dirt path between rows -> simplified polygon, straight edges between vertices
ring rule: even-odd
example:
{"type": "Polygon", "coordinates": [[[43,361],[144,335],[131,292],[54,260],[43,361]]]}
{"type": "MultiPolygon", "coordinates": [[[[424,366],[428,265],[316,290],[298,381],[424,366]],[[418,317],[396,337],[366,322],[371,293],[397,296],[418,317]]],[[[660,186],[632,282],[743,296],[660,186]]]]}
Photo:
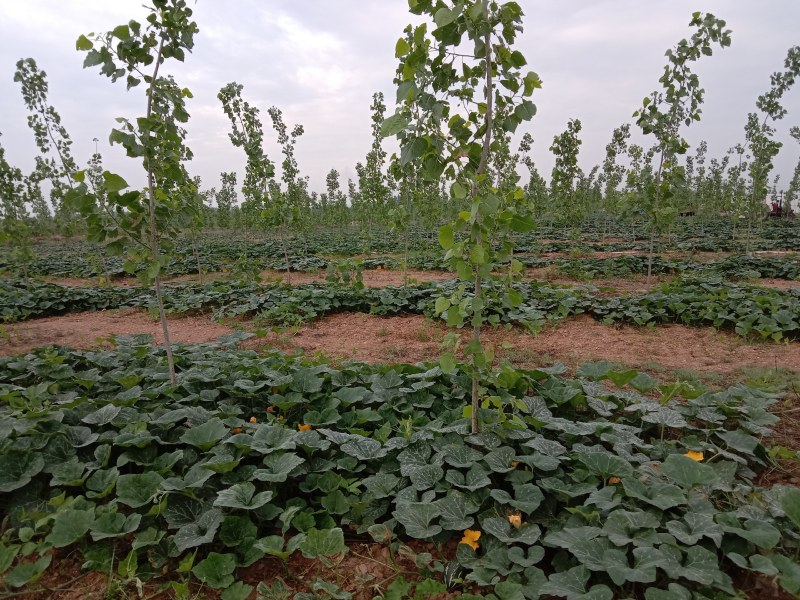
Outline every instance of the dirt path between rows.
{"type": "MultiPolygon", "coordinates": [[[[586,315],[563,320],[534,336],[518,328],[498,328],[486,331],[486,339],[496,346],[498,354],[520,367],[534,367],[560,361],[572,366],[587,361],[603,359],[641,368],[656,365],[670,369],[682,369],[731,375],[747,367],[785,368],[800,371],[800,343],[783,344],[745,340],[733,333],[676,325],[643,328],[626,325],[607,326],[586,315]]],[[[355,359],[370,362],[414,362],[438,359],[447,327],[420,316],[377,317],[361,313],[344,313],[326,317],[298,328],[251,339],[246,345],[252,348],[277,348],[288,351],[300,351],[334,360],[355,359]]],[[[0,340],[0,354],[19,354],[44,345],[67,345],[77,348],[104,347],[112,336],[144,333],[152,335],[157,343],[162,341],[160,324],[144,310],[127,309],[83,313],[30,320],[5,326],[8,337],[0,340]]],[[[232,328],[198,317],[170,318],[170,331],[175,341],[185,343],[205,343],[231,333],[232,328]]]]}
{"type": "MultiPolygon", "coordinates": [[[[24,353],[38,347],[50,345],[66,345],[83,349],[109,346],[109,340],[112,336],[138,334],[151,334],[157,344],[163,342],[160,322],[154,319],[145,311],[134,309],[104,311],[78,313],[61,316],[30,320],[3,326],[8,334],[8,338],[0,338],[0,355],[11,355],[24,353]]],[[[213,341],[232,332],[232,328],[212,322],[204,317],[173,318],[169,320],[171,338],[176,342],[189,343],[200,343],[213,341]]]]}
{"type": "MultiPolygon", "coordinates": [[[[657,365],[672,369],[685,369],[731,375],[746,367],[757,366],[770,368],[777,367],[800,370],[800,344],[785,344],[749,342],[731,333],[676,325],[667,325],[650,328],[604,325],[587,316],[581,316],[562,321],[534,336],[519,329],[498,328],[487,332],[486,338],[496,345],[498,354],[520,367],[535,367],[560,361],[572,366],[583,362],[603,359],[641,368],[657,365]]],[[[438,359],[442,341],[447,329],[420,316],[378,317],[359,313],[344,313],[327,317],[302,327],[295,332],[272,333],[249,341],[248,347],[275,347],[288,351],[298,350],[336,360],[353,359],[370,362],[414,362],[438,359]]]]}

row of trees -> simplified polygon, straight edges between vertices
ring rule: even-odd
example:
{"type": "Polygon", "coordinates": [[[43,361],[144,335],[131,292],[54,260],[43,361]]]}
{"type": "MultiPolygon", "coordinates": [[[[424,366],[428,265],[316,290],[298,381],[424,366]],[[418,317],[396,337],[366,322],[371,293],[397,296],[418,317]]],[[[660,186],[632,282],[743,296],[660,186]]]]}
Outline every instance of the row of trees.
{"type": "MultiPolygon", "coordinates": [[[[498,186],[511,184],[523,173],[524,202],[536,221],[576,227],[589,220],[606,222],[621,218],[646,224],[654,233],[669,227],[681,212],[711,219],[722,215],[750,224],[763,216],[770,202],[777,201],[785,214],[800,198],[800,160],[792,178],[783,186],[774,171],[774,159],[782,145],[774,140],[775,123],[787,114],[781,102],[800,72],[800,46],[789,49],[783,70],[772,74],[770,89],[756,101],[757,110],[747,116],[743,141],[719,157],[708,158],[708,144],[702,141],[692,152],[678,132],[680,124],[699,120],[703,91],[687,67],[715,40],[709,39],[675,49],[667,68],[680,73],[687,85],[670,90],[669,86],[648,96],[635,117],[644,134],[653,134],[650,148],[630,143],[631,124],[623,124],[612,132],[603,163],[585,171],[579,166],[581,120],[571,119],[562,133],[553,138],[550,148],[556,161],[548,181],[539,171],[531,156],[533,137],[524,133],[516,152],[512,153],[510,131],[495,137],[491,164],[486,167],[498,186]]],[[[192,184],[183,187],[198,210],[192,225],[243,230],[249,235],[272,228],[286,238],[289,232],[307,234],[315,226],[343,227],[357,225],[367,243],[378,229],[428,228],[448,220],[460,210],[460,201],[448,193],[441,178],[430,178],[408,163],[409,152],[389,162],[380,135],[387,108],[382,94],[374,94],[372,104],[372,144],[363,162],[355,164],[356,177],[343,188],[340,173],[334,169],[327,173],[325,191],[312,191],[297,162],[294,149],[304,132],[303,125],[287,126],[278,107],[266,110],[283,156],[278,167],[264,152],[265,135],[258,108],[243,100],[243,86],[234,82],[222,87],[218,96],[231,124],[230,142],[244,150],[247,160],[243,179],[234,172],[221,172],[218,185],[202,191],[200,179],[181,174],[192,184]]],[[[55,108],[49,102],[46,75],[31,58],[18,61],[15,76],[29,112],[29,123],[39,152],[32,172],[26,175],[2,159],[2,235],[6,238],[24,239],[30,232],[71,234],[86,232],[87,224],[77,207],[64,200],[77,183],[73,176],[79,169],[71,150],[72,141],[55,108]]],[[[103,170],[101,154],[94,152],[85,170],[98,184],[103,170]]],[[[89,66],[102,58],[90,53],[89,66]]],[[[800,140],[797,126],[791,129],[794,139],[800,140]]],[[[112,135],[112,142],[121,142],[123,134],[112,135]]]]}

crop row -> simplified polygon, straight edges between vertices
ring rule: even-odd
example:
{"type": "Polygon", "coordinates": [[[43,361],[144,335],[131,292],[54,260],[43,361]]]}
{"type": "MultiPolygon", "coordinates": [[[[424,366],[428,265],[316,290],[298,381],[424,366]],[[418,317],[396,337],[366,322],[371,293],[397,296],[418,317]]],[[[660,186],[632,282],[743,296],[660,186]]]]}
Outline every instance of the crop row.
{"type": "MultiPolygon", "coordinates": [[[[173,275],[197,272],[198,266],[206,272],[225,270],[242,258],[258,261],[263,267],[285,269],[286,261],[282,258],[287,252],[291,270],[315,270],[327,266],[327,256],[354,256],[366,253],[394,253],[405,244],[397,235],[386,232],[371,236],[369,240],[361,239],[358,234],[348,235],[338,232],[319,231],[311,237],[294,237],[287,240],[205,236],[197,241],[180,240],[173,256],[165,267],[166,273],[173,275]]],[[[723,222],[712,225],[686,225],[669,237],[656,241],[655,250],[742,252],[746,250],[800,250],[800,236],[795,223],[768,224],[750,244],[734,237],[730,227],[723,222]]],[[[69,240],[56,242],[41,242],[32,247],[34,258],[26,267],[29,274],[67,277],[123,276],[126,272],[122,258],[107,255],[100,246],[85,241],[69,240]]],[[[614,234],[614,228],[602,235],[590,229],[578,238],[572,237],[574,233],[563,229],[541,228],[532,233],[515,235],[515,249],[517,253],[617,251],[647,252],[650,240],[628,233],[626,238],[613,237],[607,238],[606,233],[614,234]]],[[[417,252],[438,254],[440,250],[435,231],[411,231],[409,245],[417,252]]],[[[0,272],[21,273],[21,266],[13,261],[11,253],[1,252],[0,257],[0,272]]]]}
{"type": "Polygon", "coordinates": [[[775,396],[742,386],[714,394],[684,386],[665,386],[636,371],[613,371],[605,362],[583,366],[579,379],[565,379],[558,368],[522,372],[507,370],[482,382],[484,432],[471,436],[463,408],[469,393],[470,376],[458,370],[448,375],[432,365],[382,367],[353,364],[339,369],[286,357],[210,346],[176,347],[179,384],[169,385],[162,349],[123,343],[116,351],[74,352],[62,349],[0,359],[0,505],[10,526],[0,543],[0,569],[8,586],[24,585],[48,567],[51,547],[81,551],[86,568],[107,572],[123,558],[141,580],[178,569],[215,588],[232,586],[238,570],[268,555],[285,560],[296,551],[309,558],[346,552],[345,531],[366,534],[383,543],[412,538],[439,543],[461,538],[454,562],[430,567],[492,589],[501,597],[579,596],[608,599],[624,594],[655,600],[669,597],[730,598],[737,592],[728,571],[740,569],[780,576],[787,590],[800,587],[793,559],[798,547],[798,492],[782,488],[761,489],[751,482],[770,461],[762,442],[776,418],[767,411],[775,396]]]}
{"type": "MultiPolygon", "coordinates": [[[[754,334],[775,340],[794,339],[800,336],[800,289],[785,291],[706,280],[683,280],[657,288],[651,293],[613,297],[595,296],[591,287],[561,288],[539,283],[514,284],[523,301],[510,309],[501,296],[487,305],[490,322],[520,325],[535,331],[548,321],[586,313],[606,323],[629,323],[642,326],[670,323],[731,329],[744,336],[754,334]]],[[[278,325],[290,325],[337,312],[367,312],[377,315],[424,314],[432,318],[453,319],[446,311],[464,311],[471,298],[469,286],[452,281],[375,289],[322,283],[297,286],[275,285],[234,285],[226,283],[165,287],[165,304],[169,312],[181,314],[213,311],[215,318],[257,317],[278,325]],[[437,299],[454,293],[460,288],[464,299],[460,305],[437,310],[437,299]]],[[[152,308],[154,301],[151,291],[146,289],[69,287],[46,283],[0,280],[0,317],[7,321],[77,312],[127,307],[152,308]]]]}

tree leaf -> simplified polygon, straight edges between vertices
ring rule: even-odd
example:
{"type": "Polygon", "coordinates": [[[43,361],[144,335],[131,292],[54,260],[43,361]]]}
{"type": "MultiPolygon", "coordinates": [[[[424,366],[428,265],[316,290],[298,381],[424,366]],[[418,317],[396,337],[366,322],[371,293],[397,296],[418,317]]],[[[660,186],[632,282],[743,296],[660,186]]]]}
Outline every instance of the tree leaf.
{"type": "Polygon", "coordinates": [[[129,187],[128,183],[120,176],[105,170],[102,175],[106,192],[111,193],[115,193],[129,187]]]}
{"type": "Polygon", "coordinates": [[[458,12],[449,9],[443,6],[434,13],[434,21],[438,28],[444,27],[455,21],[459,17],[458,12]]]}
{"type": "Polygon", "coordinates": [[[381,136],[385,138],[397,135],[407,127],[410,121],[401,113],[397,113],[385,119],[381,125],[381,136]]]}
{"type": "Polygon", "coordinates": [[[76,42],[76,50],[81,51],[87,51],[93,49],[93,43],[84,35],[80,35],[76,42]]]}
{"type": "Polygon", "coordinates": [[[452,225],[444,225],[439,228],[438,233],[438,238],[439,242],[443,249],[447,250],[452,249],[455,243],[454,240],[454,233],[452,225]]]}

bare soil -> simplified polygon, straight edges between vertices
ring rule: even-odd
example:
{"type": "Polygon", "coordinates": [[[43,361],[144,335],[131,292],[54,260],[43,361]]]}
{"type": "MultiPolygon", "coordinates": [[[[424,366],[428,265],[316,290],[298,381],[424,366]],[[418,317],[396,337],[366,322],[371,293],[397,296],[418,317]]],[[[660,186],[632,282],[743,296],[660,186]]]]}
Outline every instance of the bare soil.
{"type": "MultiPolygon", "coordinates": [[[[313,272],[293,272],[287,275],[286,271],[265,270],[260,273],[261,280],[266,283],[282,282],[296,285],[317,282],[325,282],[327,274],[325,270],[313,272]]],[[[363,270],[363,282],[365,286],[375,288],[404,284],[404,276],[402,270],[377,269],[363,270]]],[[[448,272],[415,270],[411,269],[406,272],[409,281],[414,282],[440,281],[454,278],[454,274],[448,272]]],[[[50,277],[45,280],[59,285],[79,287],[97,285],[97,279],[75,278],[64,278],[50,277]]],[[[173,284],[184,284],[201,283],[198,274],[187,274],[166,279],[164,283],[173,284]]],[[[112,280],[111,285],[115,287],[136,287],[140,285],[139,279],[126,277],[112,280]]],[[[206,283],[225,279],[229,274],[221,272],[205,273],[202,280],[206,283]]]]}
{"type": "Polygon", "coordinates": [[[787,290],[796,288],[800,288],[800,281],[781,279],[776,279],[766,278],[752,281],[752,285],[769,288],[783,290],[787,290]]]}
{"type": "MultiPolygon", "coordinates": [[[[402,285],[404,281],[404,275],[402,270],[376,269],[364,270],[362,276],[364,285],[373,288],[402,285]]],[[[326,280],[327,272],[321,271],[312,273],[298,272],[292,272],[288,278],[286,272],[272,271],[262,271],[261,276],[265,282],[280,281],[294,285],[315,282],[322,282],[326,280]]],[[[427,271],[410,269],[405,272],[409,282],[443,281],[454,277],[453,273],[437,271],[427,271]]]]}
{"type": "MultiPolygon", "coordinates": [[[[136,309],[115,310],[78,313],[61,316],[29,320],[4,326],[9,335],[7,339],[0,338],[0,355],[20,354],[41,346],[52,345],[68,345],[74,348],[84,349],[108,346],[110,338],[121,335],[140,334],[149,334],[153,336],[155,344],[163,342],[160,322],[152,318],[147,312],[136,309]]],[[[214,323],[203,317],[171,317],[169,323],[171,337],[173,341],[185,343],[198,343],[209,342],[232,332],[230,327],[214,323]]]]}
{"type": "MultiPolygon", "coordinates": [[[[292,598],[297,592],[310,592],[314,581],[319,578],[338,585],[342,591],[351,593],[353,600],[371,600],[397,577],[403,577],[410,582],[420,580],[420,570],[415,564],[415,556],[420,553],[431,553],[436,559],[451,560],[455,557],[456,539],[451,540],[441,548],[425,542],[411,540],[392,555],[387,544],[366,543],[366,536],[351,536],[345,533],[348,552],[333,559],[328,564],[318,559],[306,559],[298,551],[285,563],[275,557],[265,557],[235,572],[236,579],[254,587],[263,582],[270,586],[281,585],[286,595],[276,594],[274,598],[292,598]]],[[[125,582],[118,578],[113,581],[105,574],[82,570],[80,553],[66,555],[64,550],[52,550],[53,561],[41,580],[24,591],[24,597],[34,600],[102,600],[106,598],[138,598],[134,582],[125,582]]],[[[166,571],[163,575],[144,584],[144,596],[149,600],[164,600],[176,597],[170,588],[164,589],[164,584],[170,581],[180,581],[180,576],[166,571]]],[[[194,579],[190,584],[190,598],[218,599],[223,591],[201,586],[194,579]]],[[[458,597],[451,592],[428,597],[432,600],[442,600],[458,597]]],[[[118,552],[123,555],[127,554],[127,549],[120,547],[118,552]]],[[[256,598],[255,590],[249,598],[256,598]]]]}
{"type": "MultiPolygon", "coordinates": [[[[625,325],[615,326],[603,325],[586,315],[564,320],[536,335],[532,335],[518,328],[496,328],[486,332],[487,340],[496,345],[499,357],[504,357],[517,366],[530,368],[557,361],[573,366],[588,361],[604,359],[642,368],[654,363],[670,369],[685,369],[731,375],[747,367],[757,366],[769,368],[779,367],[800,370],[800,344],[785,344],[750,342],[732,333],[675,325],[644,328],[625,325]]],[[[269,334],[249,341],[251,347],[277,347],[284,350],[317,354],[337,360],[354,359],[370,362],[415,362],[438,359],[447,329],[444,325],[432,322],[421,316],[378,317],[359,313],[343,313],[324,318],[295,330],[269,334]]]]}

